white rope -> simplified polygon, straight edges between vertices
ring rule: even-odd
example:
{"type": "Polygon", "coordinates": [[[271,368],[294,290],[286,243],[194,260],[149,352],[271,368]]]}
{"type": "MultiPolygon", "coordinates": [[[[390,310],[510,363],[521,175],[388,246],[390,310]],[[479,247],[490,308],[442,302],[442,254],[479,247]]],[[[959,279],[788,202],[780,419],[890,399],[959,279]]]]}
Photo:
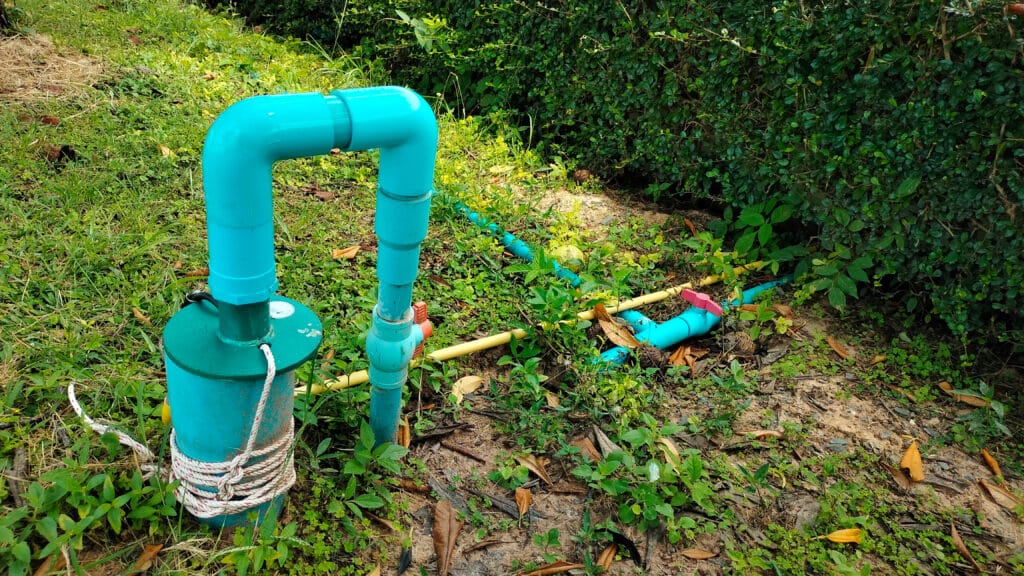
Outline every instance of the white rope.
{"type": "MultiPolygon", "coordinates": [[[[244,450],[232,459],[224,462],[204,462],[190,458],[179,451],[173,429],[170,437],[171,469],[167,475],[168,483],[176,479],[182,480],[176,491],[177,499],[191,514],[199,518],[210,518],[242,512],[270,501],[284,493],[295,483],[294,454],[294,422],[290,414],[286,415],[287,424],[284,433],[269,444],[257,450],[255,444],[263,419],[272,384],[276,376],[276,365],[270,346],[265,343],[259,346],[267,361],[267,373],[244,450]]],[[[154,460],[153,454],[146,447],[129,436],[108,426],[96,423],[83,412],[75,397],[73,382],[68,388],[69,399],[77,414],[97,433],[114,432],[121,443],[132,448],[143,462],[154,460]]],[[[143,464],[139,467],[147,472],[147,478],[162,469],[156,464],[143,464]]]]}
{"type": "Polygon", "coordinates": [[[145,446],[124,432],[110,426],[96,422],[85,413],[78,402],[75,392],[75,382],[69,384],[67,392],[69,401],[76,414],[95,432],[101,435],[111,433],[117,436],[120,444],[130,447],[136,455],[139,461],[139,467],[144,473],[143,478],[148,479],[154,475],[163,472],[160,466],[156,461],[154,454],[145,446]]]}

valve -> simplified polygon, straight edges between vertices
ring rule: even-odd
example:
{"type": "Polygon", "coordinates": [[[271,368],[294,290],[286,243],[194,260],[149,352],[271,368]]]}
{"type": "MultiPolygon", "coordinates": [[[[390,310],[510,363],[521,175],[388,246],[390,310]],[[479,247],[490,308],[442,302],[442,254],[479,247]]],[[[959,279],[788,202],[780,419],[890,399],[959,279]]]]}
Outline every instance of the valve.
{"type": "Polygon", "coordinates": [[[723,313],[723,308],[707,294],[689,289],[684,289],[680,294],[682,298],[688,302],[694,307],[705,311],[717,317],[721,317],[723,313]]]}
{"type": "Polygon", "coordinates": [[[424,345],[424,341],[432,335],[433,326],[428,317],[427,303],[423,301],[418,301],[412,305],[414,317],[413,322],[420,327],[423,336],[423,340],[414,350],[414,357],[419,355],[423,352],[424,345]]]}

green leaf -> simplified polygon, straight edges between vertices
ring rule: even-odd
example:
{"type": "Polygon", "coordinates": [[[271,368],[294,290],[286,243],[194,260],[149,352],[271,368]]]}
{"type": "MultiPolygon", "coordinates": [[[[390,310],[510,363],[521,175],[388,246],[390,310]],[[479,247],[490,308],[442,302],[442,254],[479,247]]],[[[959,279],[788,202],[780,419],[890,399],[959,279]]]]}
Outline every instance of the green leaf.
{"type": "Polygon", "coordinates": [[[398,460],[404,457],[408,453],[408,449],[398,444],[390,443],[386,443],[380,447],[378,447],[376,457],[379,460],[398,460]]]}
{"type": "Polygon", "coordinates": [[[758,211],[748,209],[744,209],[737,221],[742,226],[751,228],[758,227],[765,223],[765,217],[758,211]]]}
{"type": "Polygon", "coordinates": [[[322,455],[326,452],[330,445],[332,438],[328,437],[322,440],[318,445],[315,451],[315,455],[318,457],[322,455]]]}
{"type": "Polygon", "coordinates": [[[788,204],[784,204],[777,207],[772,211],[770,219],[772,224],[778,224],[789,220],[793,213],[793,207],[788,204]]]}
{"type": "Polygon", "coordinates": [[[835,308],[841,310],[846,307],[846,294],[841,290],[834,286],[828,290],[828,296],[830,304],[835,308]]]}
{"type": "Polygon", "coordinates": [[[852,232],[858,232],[864,229],[866,225],[863,221],[859,220],[853,220],[847,228],[852,232]]]}
{"type": "Polygon", "coordinates": [[[57,522],[52,517],[48,516],[36,521],[35,528],[36,532],[43,536],[47,541],[52,542],[56,541],[58,538],[58,529],[57,522]]]}
{"type": "Polygon", "coordinates": [[[122,527],[122,522],[123,514],[120,508],[111,508],[107,513],[107,520],[115,534],[120,534],[122,527]]]}
{"type": "Polygon", "coordinates": [[[365,473],[367,469],[365,464],[355,459],[351,459],[346,462],[343,468],[343,473],[346,474],[357,475],[361,475],[365,473]]]}
{"type": "Polygon", "coordinates": [[[735,251],[742,255],[747,254],[751,249],[754,243],[756,236],[754,232],[750,232],[740,237],[736,242],[734,246],[735,251]]]}
{"type": "Polygon", "coordinates": [[[384,500],[378,496],[370,494],[361,494],[352,500],[352,503],[364,509],[374,509],[382,507],[384,504],[384,500]]]}
{"type": "Polygon", "coordinates": [[[704,470],[704,465],[700,456],[696,454],[692,454],[683,461],[682,466],[684,472],[687,478],[692,482],[696,482],[702,477],[704,470]]]}
{"type": "Polygon", "coordinates": [[[758,229],[757,236],[758,241],[760,245],[765,246],[771,238],[773,230],[771,224],[765,223],[758,229]]]}
{"type": "Polygon", "coordinates": [[[14,546],[11,551],[15,560],[22,564],[29,564],[31,560],[31,550],[29,547],[28,543],[23,541],[14,546]]]}
{"type": "Polygon", "coordinates": [[[633,429],[623,433],[620,437],[621,440],[630,444],[635,447],[645,444],[651,439],[650,434],[647,430],[633,429]]]}
{"type": "Polygon", "coordinates": [[[854,280],[861,282],[868,282],[869,280],[868,275],[859,267],[852,263],[847,269],[847,274],[854,280]]]}
{"type": "Polygon", "coordinates": [[[921,177],[909,177],[901,182],[896,191],[896,197],[901,199],[911,195],[915,192],[921,181],[921,177]]]}
{"type": "Polygon", "coordinates": [[[840,274],[834,278],[835,284],[838,288],[850,296],[858,297],[856,283],[848,276],[840,274]]]}

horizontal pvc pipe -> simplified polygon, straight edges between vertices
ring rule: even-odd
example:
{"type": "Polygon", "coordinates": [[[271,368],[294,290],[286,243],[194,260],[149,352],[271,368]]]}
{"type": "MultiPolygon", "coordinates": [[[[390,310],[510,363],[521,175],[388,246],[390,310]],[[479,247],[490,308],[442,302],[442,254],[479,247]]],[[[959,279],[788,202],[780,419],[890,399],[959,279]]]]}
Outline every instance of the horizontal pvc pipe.
{"type": "MultiPolygon", "coordinates": [[[[680,314],[660,324],[656,323],[647,324],[647,328],[635,335],[636,339],[645,344],[663,350],[690,338],[707,334],[721,322],[721,317],[697,307],[691,307],[680,314]]],[[[725,309],[751,303],[760,294],[775,287],[789,282],[789,276],[778,280],[765,283],[743,291],[741,298],[723,303],[722,308],[725,309]]],[[[615,365],[621,365],[629,357],[630,350],[621,346],[617,346],[602,353],[598,361],[615,365]]]]}
{"type": "MultiPolygon", "coordinates": [[[[521,339],[527,336],[526,329],[515,329],[488,336],[475,340],[450,346],[413,359],[410,364],[410,369],[420,365],[423,361],[444,362],[455,358],[507,344],[514,338],[521,339]]],[[[610,315],[661,301],[679,294],[684,290],[712,285],[725,279],[726,275],[710,275],[694,283],[690,282],[614,304],[605,307],[610,315]]],[[[304,385],[296,388],[295,392],[296,396],[307,394],[317,395],[329,391],[336,391],[364,384],[370,379],[367,370],[360,370],[334,379],[308,386],[304,385]]],[[[733,273],[737,275],[760,268],[765,263],[758,261],[747,265],[734,268],[733,273]]],[[[593,310],[578,312],[576,321],[592,320],[594,316],[593,310]]]]}
{"type": "MultiPolygon", "coordinates": [[[[475,225],[486,230],[499,239],[505,248],[511,253],[529,263],[533,262],[535,257],[531,248],[524,242],[509,232],[500,228],[497,224],[491,222],[485,217],[472,210],[461,202],[456,202],[455,207],[465,215],[475,225]]],[[[573,287],[579,287],[581,280],[576,274],[552,259],[548,259],[553,267],[554,274],[561,279],[566,281],[573,287]]]]}

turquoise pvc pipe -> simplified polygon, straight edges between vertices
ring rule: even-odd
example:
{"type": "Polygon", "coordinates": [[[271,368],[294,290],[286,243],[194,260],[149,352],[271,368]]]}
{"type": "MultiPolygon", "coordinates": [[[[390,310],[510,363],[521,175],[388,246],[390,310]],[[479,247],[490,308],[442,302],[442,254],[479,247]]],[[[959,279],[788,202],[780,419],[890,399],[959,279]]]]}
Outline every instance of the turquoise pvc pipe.
{"type": "Polygon", "coordinates": [[[270,167],[276,160],[327,153],[333,147],[349,150],[381,149],[374,230],[378,238],[378,298],[366,344],[371,385],[370,420],[377,443],[392,440],[397,431],[401,389],[407,378],[409,363],[423,333],[413,322],[411,306],[412,287],[418,272],[420,246],[427,233],[437,144],[437,122],[428,104],[416,93],[398,86],[335,91],[326,96],[318,93],[250,98],[235,105],[221,116],[209,134],[203,162],[214,168],[203,175],[207,188],[210,246],[210,285],[217,299],[237,306],[266,300],[277,288],[273,257],[273,224],[270,189],[270,167]],[[230,194],[210,193],[210,182],[225,190],[243,189],[254,191],[244,201],[230,194]]]}
{"type": "MultiPolygon", "coordinates": [[[[402,389],[414,350],[429,328],[413,323],[411,288],[417,275],[420,244],[426,236],[437,145],[437,124],[431,109],[418,94],[397,86],[318,93],[260,96],[243,100],[226,109],[211,126],[203,147],[203,169],[209,250],[209,285],[217,306],[203,303],[185,307],[172,318],[164,332],[169,397],[179,449],[190,458],[217,463],[234,457],[245,446],[267,365],[257,345],[268,342],[279,365],[265,419],[256,439],[257,450],[282,435],[292,415],[294,369],[314,354],[322,338],[322,327],[314,314],[298,302],[277,297],[271,180],[272,165],[279,160],[324,154],[335,148],[352,150],[381,149],[375,228],[379,241],[377,272],[380,284],[367,346],[372,386],[370,420],[378,443],[395,437],[402,389]]],[[[243,522],[250,512],[203,520],[223,527],[243,522]]],[[[254,509],[260,516],[280,505],[278,499],[254,509]]]]}
{"type": "MultiPolygon", "coordinates": [[[[660,324],[653,321],[634,311],[625,311],[621,314],[633,327],[646,327],[635,335],[636,340],[663,350],[690,338],[707,334],[721,321],[720,317],[696,307],[690,307],[682,313],[660,324]]],[[[774,281],[768,282],[744,291],[741,299],[724,302],[721,307],[725,309],[751,303],[760,294],[775,287],[790,282],[791,278],[787,276],[774,281]]],[[[629,356],[629,349],[617,346],[602,353],[597,361],[615,366],[622,365],[629,356]]]]}
{"type": "Polygon", "coordinates": [[[371,387],[370,422],[377,444],[393,440],[397,432],[402,388],[408,376],[408,367],[416,348],[423,340],[422,329],[414,323],[411,305],[412,285],[418,273],[420,246],[427,234],[438,136],[436,119],[428,104],[416,93],[404,88],[386,87],[336,92],[348,109],[352,122],[350,149],[380,148],[379,178],[374,229],[378,238],[377,274],[379,281],[378,298],[366,342],[371,387]]]}
{"type": "MultiPolygon", "coordinates": [[[[325,154],[335,147],[345,148],[349,142],[351,125],[344,105],[338,96],[308,93],[253,97],[237,102],[222,113],[207,132],[202,156],[209,251],[209,286],[218,301],[237,306],[259,303],[265,305],[278,288],[275,268],[271,182],[272,165],[279,160],[325,154]]],[[[265,333],[253,334],[255,340],[265,333]]]]}
{"type": "Polygon", "coordinates": [[[630,309],[623,311],[617,314],[618,317],[623,319],[633,329],[634,333],[641,333],[657,325],[655,321],[647,317],[639,311],[630,309]]]}
{"type": "MultiPolygon", "coordinates": [[[[490,221],[461,202],[456,202],[455,207],[461,212],[473,223],[479,227],[485,229],[498,239],[509,252],[529,263],[533,261],[535,257],[531,248],[524,242],[509,232],[502,229],[496,224],[490,221]]],[[[550,260],[555,274],[559,278],[566,281],[574,288],[581,284],[581,279],[572,271],[562,266],[554,260],[550,260]]]]}

